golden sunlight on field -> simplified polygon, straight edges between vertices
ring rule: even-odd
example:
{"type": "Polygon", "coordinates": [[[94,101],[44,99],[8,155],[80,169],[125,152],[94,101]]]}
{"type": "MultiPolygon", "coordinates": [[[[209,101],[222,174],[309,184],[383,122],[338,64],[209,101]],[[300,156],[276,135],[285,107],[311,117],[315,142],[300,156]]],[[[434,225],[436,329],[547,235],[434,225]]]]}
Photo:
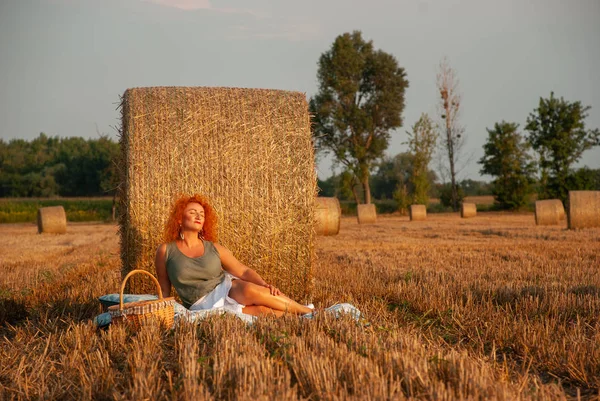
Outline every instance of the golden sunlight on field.
{"type": "Polygon", "coordinates": [[[165,332],[148,328],[133,336],[120,328],[97,332],[89,320],[101,310],[96,297],[118,291],[120,262],[116,225],[71,224],[66,235],[37,235],[35,225],[0,225],[0,399],[319,399],[556,399],[597,397],[600,384],[600,229],[569,231],[565,226],[536,227],[533,214],[481,213],[474,219],[460,219],[457,214],[430,214],[424,222],[409,222],[407,217],[379,216],[376,224],[359,226],[355,218],[343,217],[339,236],[317,238],[317,259],[312,301],[319,308],[338,302],[351,302],[364,312],[372,326],[361,327],[348,318],[337,320],[322,315],[314,320],[285,317],[277,321],[266,317],[249,327],[234,317],[217,317],[165,332]]]}

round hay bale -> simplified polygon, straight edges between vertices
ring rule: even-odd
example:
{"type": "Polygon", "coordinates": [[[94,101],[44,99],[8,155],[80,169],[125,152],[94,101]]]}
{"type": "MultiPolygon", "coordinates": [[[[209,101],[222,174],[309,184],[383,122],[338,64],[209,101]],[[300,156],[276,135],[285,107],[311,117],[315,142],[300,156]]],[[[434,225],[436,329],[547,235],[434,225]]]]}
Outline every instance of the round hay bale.
{"type": "Polygon", "coordinates": [[[559,217],[561,221],[565,220],[566,219],[566,215],[564,206],[561,200],[557,199],[555,199],[559,213],[559,217]]]}
{"type": "Polygon", "coordinates": [[[535,206],[535,215],[536,225],[557,225],[560,223],[561,211],[562,208],[564,214],[564,209],[560,200],[554,199],[549,200],[544,200],[536,201],[535,206]]]}
{"type": "Polygon", "coordinates": [[[357,207],[357,215],[359,224],[371,224],[376,222],[376,208],[374,204],[358,204],[357,207]]]}
{"type": "Polygon", "coordinates": [[[569,197],[568,228],[571,229],[595,227],[600,227],[600,191],[569,191],[569,197]]]}
{"type": "Polygon", "coordinates": [[[315,214],[316,224],[316,234],[325,236],[332,235],[337,235],[339,232],[341,212],[340,204],[338,199],[334,197],[316,197],[316,204],[315,214]]]}
{"type": "Polygon", "coordinates": [[[410,205],[409,211],[410,221],[422,221],[426,220],[427,213],[425,205],[410,205]]]}
{"type": "Polygon", "coordinates": [[[66,215],[63,206],[54,206],[48,207],[39,208],[37,216],[38,233],[57,233],[61,234],[66,233],[66,215]]]}
{"type": "Polygon", "coordinates": [[[461,216],[462,218],[466,218],[475,217],[477,213],[477,208],[475,203],[463,203],[461,207],[461,216]]]}

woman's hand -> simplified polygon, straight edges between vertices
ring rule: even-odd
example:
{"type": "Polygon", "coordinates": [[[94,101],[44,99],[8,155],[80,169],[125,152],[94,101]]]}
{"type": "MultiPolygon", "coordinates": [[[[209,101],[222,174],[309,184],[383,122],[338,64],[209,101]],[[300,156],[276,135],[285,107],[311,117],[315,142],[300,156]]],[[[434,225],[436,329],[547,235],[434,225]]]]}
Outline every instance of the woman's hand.
{"type": "Polygon", "coordinates": [[[268,288],[269,288],[270,292],[270,294],[276,296],[281,294],[281,291],[272,285],[268,284],[263,285],[268,288]]]}

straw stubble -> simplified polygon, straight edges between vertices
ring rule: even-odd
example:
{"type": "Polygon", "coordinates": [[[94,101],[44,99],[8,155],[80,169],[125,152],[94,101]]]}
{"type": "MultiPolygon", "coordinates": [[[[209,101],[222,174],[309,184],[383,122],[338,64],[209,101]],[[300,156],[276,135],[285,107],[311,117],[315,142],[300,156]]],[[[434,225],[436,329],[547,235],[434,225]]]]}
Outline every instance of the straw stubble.
{"type": "MultiPolygon", "coordinates": [[[[301,93],[273,90],[226,88],[157,87],[128,89],[122,99],[121,167],[122,177],[120,217],[123,275],[134,268],[154,271],[155,252],[162,239],[164,225],[173,201],[178,195],[200,193],[209,197],[219,217],[219,240],[243,263],[258,271],[265,279],[293,297],[303,297],[309,290],[303,283],[310,283],[314,236],[314,199],[316,195],[316,180],[308,110],[305,95],[301,93]]],[[[134,281],[130,289],[143,289],[144,282],[134,281]]]]}

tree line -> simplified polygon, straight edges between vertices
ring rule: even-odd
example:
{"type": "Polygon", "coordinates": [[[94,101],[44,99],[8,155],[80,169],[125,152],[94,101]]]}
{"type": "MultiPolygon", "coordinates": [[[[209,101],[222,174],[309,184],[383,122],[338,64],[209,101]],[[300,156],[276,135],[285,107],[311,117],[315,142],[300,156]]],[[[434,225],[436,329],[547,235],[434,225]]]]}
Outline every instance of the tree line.
{"type": "MultiPolygon", "coordinates": [[[[441,200],[457,211],[465,194],[460,182],[461,171],[471,162],[472,156],[465,153],[466,131],[460,120],[462,101],[457,73],[445,58],[440,63],[436,77],[437,94],[431,101],[437,110],[434,119],[424,113],[407,134],[409,151],[390,160],[384,155],[393,131],[403,126],[402,112],[405,106],[405,91],[409,85],[406,73],[393,55],[375,49],[372,41],[363,40],[360,30],[340,35],[318,61],[318,93],[310,99],[310,110],[314,117],[314,142],[318,155],[331,154],[336,166],[342,166],[342,173],[332,178],[338,185],[335,192],[361,203],[371,203],[372,181],[389,181],[392,173],[395,184],[393,195],[401,210],[412,204],[427,204],[432,189],[438,189],[441,200]],[[437,175],[429,168],[437,154],[437,175]],[[395,166],[390,174],[390,162],[395,166]],[[437,176],[443,184],[436,183],[437,176]]],[[[488,133],[483,156],[478,162],[481,166],[480,172],[492,176],[491,190],[501,208],[517,209],[525,205],[532,193],[537,192],[538,199],[558,198],[566,203],[569,190],[600,189],[600,170],[574,167],[585,151],[600,145],[600,130],[586,128],[585,123],[590,106],[556,97],[552,91],[549,98],[540,98],[538,106],[527,117],[524,133],[520,132],[516,123],[503,121],[495,123],[488,133]]]]}
{"type": "Polygon", "coordinates": [[[51,137],[41,133],[38,137],[30,141],[15,139],[6,142],[0,138],[0,197],[108,196],[114,195],[118,181],[115,161],[119,154],[119,144],[106,136],[101,136],[95,139],[84,139],[80,137],[71,137],[67,138],[51,137]]]}

